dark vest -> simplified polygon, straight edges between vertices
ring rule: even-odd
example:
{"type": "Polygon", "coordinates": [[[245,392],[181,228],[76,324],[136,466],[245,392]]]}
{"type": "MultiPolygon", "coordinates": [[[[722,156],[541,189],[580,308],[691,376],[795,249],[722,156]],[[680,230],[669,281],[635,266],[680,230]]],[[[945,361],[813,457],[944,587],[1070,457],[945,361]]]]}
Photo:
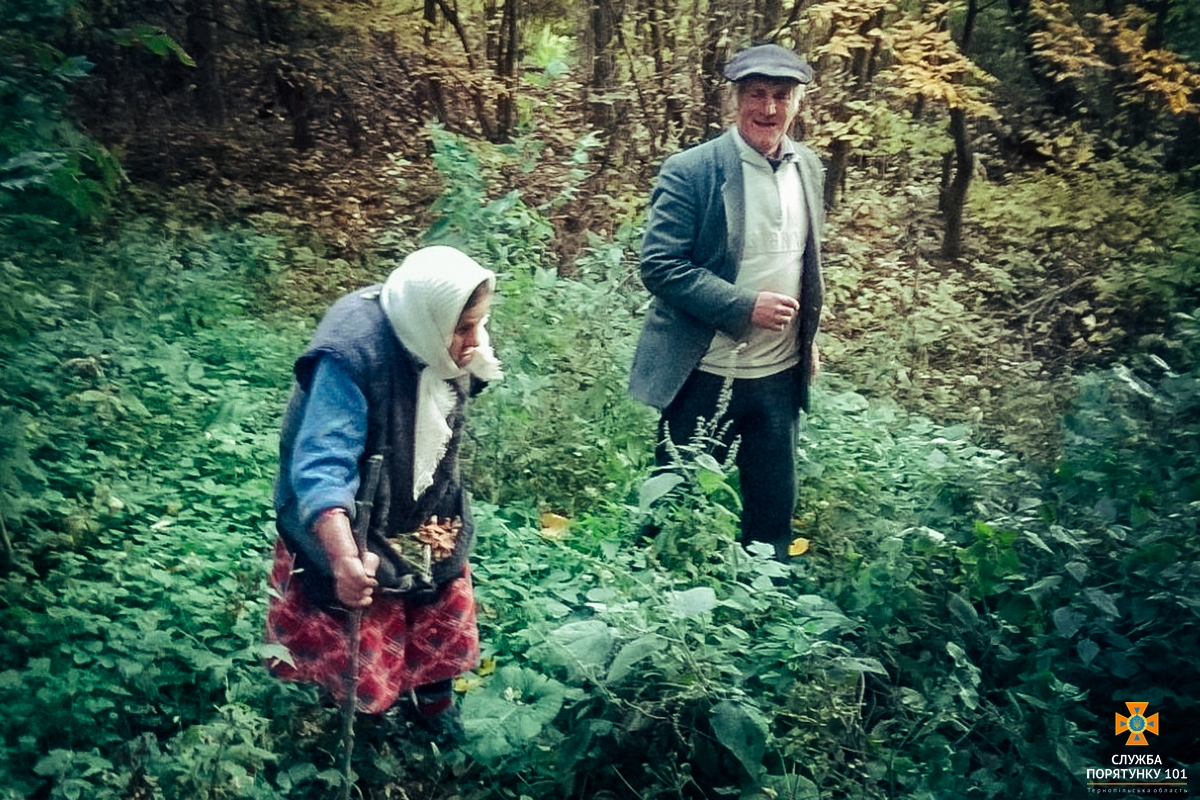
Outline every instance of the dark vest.
{"type": "MultiPolygon", "coordinates": [[[[433,483],[416,500],[412,499],[416,400],[421,363],[400,344],[379,302],[380,285],[374,285],[342,297],[331,307],[319,325],[308,348],[295,362],[293,390],[283,418],[280,447],[280,469],[274,496],[278,530],[290,552],[295,555],[311,600],[327,606],[333,595],[328,558],[314,534],[301,526],[291,485],[290,466],[295,438],[303,417],[316,363],[323,358],[334,358],[346,369],[368,402],[367,444],[359,463],[359,475],[365,475],[366,461],[373,454],[383,455],[383,467],[373,505],[368,536],[376,553],[387,547],[385,539],[412,532],[431,516],[462,518],[462,529],[451,557],[433,563],[433,582],[440,585],[462,573],[474,541],[474,527],[460,475],[457,455],[465,417],[465,402],[470,386],[467,377],[450,383],[459,400],[447,421],[453,431],[445,455],[434,474],[433,483]]],[[[388,585],[391,570],[403,569],[385,559],[379,574],[381,584],[388,585]]]]}

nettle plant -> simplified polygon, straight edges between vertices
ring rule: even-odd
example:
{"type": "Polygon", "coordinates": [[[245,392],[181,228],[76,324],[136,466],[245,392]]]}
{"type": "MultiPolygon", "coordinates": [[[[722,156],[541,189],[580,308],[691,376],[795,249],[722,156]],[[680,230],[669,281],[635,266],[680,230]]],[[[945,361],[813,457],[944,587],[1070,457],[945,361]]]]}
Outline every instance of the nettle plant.
{"type": "Polygon", "coordinates": [[[775,562],[766,548],[746,550],[736,543],[735,475],[708,453],[708,429],[680,454],[676,471],[645,480],[639,506],[625,507],[621,525],[583,514],[568,529],[530,527],[522,517],[486,505],[480,512],[481,543],[476,574],[484,633],[496,670],[467,680],[464,704],[471,759],[546,796],[633,791],[644,797],[724,792],[758,796],[998,796],[1053,797],[1074,784],[1071,772],[1095,738],[1081,722],[1081,690],[1068,666],[1047,661],[1029,642],[1048,630],[1031,573],[1050,543],[1037,533],[1039,484],[1010,455],[974,444],[965,426],[946,427],[848,392],[819,392],[804,444],[803,512],[797,524],[812,546],[809,554],[789,566],[775,562]],[[661,529],[653,544],[637,544],[647,512],[661,529]],[[1032,709],[1060,716],[1039,722],[1032,709]]]}
{"type": "Polygon", "coordinates": [[[732,380],[726,379],[719,395],[712,419],[699,418],[684,444],[676,445],[668,435],[663,436],[662,446],[666,449],[670,463],[644,482],[639,492],[638,511],[645,521],[643,530],[653,534],[652,551],[664,566],[680,570],[693,577],[699,577],[701,564],[729,553],[739,533],[739,518],[742,508],[735,464],[740,442],[734,441],[727,447],[722,443],[727,439],[728,425],[725,414],[732,396],[732,380]],[[724,453],[722,462],[715,457],[718,453],[724,453]]]}
{"type": "Polygon", "coordinates": [[[850,641],[856,624],[819,595],[797,595],[775,587],[791,573],[762,546],[747,552],[734,543],[688,570],[667,569],[650,550],[581,529],[568,540],[555,540],[534,529],[508,522],[486,507],[480,517],[484,546],[476,573],[483,628],[499,669],[469,682],[463,706],[470,756],[500,775],[510,775],[535,788],[540,796],[589,796],[596,791],[635,791],[645,797],[713,789],[816,790],[810,780],[785,761],[773,730],[788,723],[788,700],[797,693],[831,702],[850,697],[863,669],[883,671],[874,661],[857,657],[850,641]]]}
{"type": "Polygon", "coordinates": [[[561,279],[551,270],[517,271],[501,277],[489,327],[492,339],[506,376],[479,395],[472,404],[470,442],[464,456],[473,494],[498,504],[570,514],[622,500],[634,490],[634,477],[647,462],[653,435],[652,412],[629,397],[626,384],[639,319],[634,315],[634,300],[623,288],[625,264],[603,270],[601,265],[584,264],[577,278],[561,279]]]}
{"type": "Polygon", "coordinates": [[[0,467],[6,549],[0,618],[7,635],[0,649],[0,693],[7,712],[0,726],[0,780],[4,797],[257,797],[232,787],[262,785],[265,765],[275,757],[265,747],[265,724],[252,709],[274,690],[261,669],[264,560],[277,421],[296,338],[246,316],[247,290],[273,271],[271,242],[249,234],[206,234],[181,225],[153,226],[144,220],[71,260],[39,260],[39,250],[27,250],[24,270],[57,278],[74,291],[54,293],[53,316],[35,321],[13,345],[0,376],[0,419],[4,420],[0,467]]]}

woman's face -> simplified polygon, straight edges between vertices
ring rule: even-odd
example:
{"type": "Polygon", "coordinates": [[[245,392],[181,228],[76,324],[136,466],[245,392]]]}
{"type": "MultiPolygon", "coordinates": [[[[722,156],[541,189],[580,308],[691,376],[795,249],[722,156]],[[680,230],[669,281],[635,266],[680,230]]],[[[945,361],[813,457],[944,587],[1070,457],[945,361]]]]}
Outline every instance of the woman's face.
{"type": "Polygon", "coordinates": [[[453,332],[449,350],[450,357],[458,367],[465,368],[471,360],[480,341],[482,328],[490,311],[492,297],[489,292],[463,311],[453,332]]]}

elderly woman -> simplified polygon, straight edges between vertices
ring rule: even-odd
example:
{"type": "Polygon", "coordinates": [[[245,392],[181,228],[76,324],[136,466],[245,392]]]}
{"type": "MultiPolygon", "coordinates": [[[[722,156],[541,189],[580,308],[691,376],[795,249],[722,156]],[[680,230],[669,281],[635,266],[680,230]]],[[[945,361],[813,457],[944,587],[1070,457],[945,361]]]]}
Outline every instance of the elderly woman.
{"type": "Polygon", "coordinates": [[[405,713],[438,734],[456,726],[451,679],[477,665],[480,650],[468,558],[473,541],[473,524],[457,462],[466,399],[501,375],[484,330],[496,277],[457,249],[434,245],[410,254],[385,282],[343,296],[327,311],[308,348],[295,362],[293,391],[282,424],[279,474],[274,497],[278,532],[266,638],[289,649],[291,663],[275,658],[267,665],[278,678],[316,683],[343,701],[349,662],[346,609],[361,609],[358,708],[379,715],[401,699],[405,713]],[[352,531],[357,507],[371,504],[366,552],[360,557],[352,531]],[[367,466],[373,456],[382,456],[374,497],[365,497],[367,466]]]}

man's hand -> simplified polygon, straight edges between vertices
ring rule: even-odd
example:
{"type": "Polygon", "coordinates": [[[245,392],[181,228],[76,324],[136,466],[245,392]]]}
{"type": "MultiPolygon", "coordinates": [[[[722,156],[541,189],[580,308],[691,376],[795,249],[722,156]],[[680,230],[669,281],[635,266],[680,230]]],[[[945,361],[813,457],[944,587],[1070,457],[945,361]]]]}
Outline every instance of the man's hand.
{"type": "Polygon", "coordinates": [[[799,309],[799,304],[797,300],[789,296],[772,292],[760,291],[757,296],[752,310],[751,319],[752,325],[761,328],[778,331],[784,331],[794,321],[799,309]]]}
{"type": "Polygon", "coordinates": [[[810,379],[815,381],[818,376],[820,370],[821,362],[820,352],[817,344],[814,340],[811,350],[810,379]]]}

